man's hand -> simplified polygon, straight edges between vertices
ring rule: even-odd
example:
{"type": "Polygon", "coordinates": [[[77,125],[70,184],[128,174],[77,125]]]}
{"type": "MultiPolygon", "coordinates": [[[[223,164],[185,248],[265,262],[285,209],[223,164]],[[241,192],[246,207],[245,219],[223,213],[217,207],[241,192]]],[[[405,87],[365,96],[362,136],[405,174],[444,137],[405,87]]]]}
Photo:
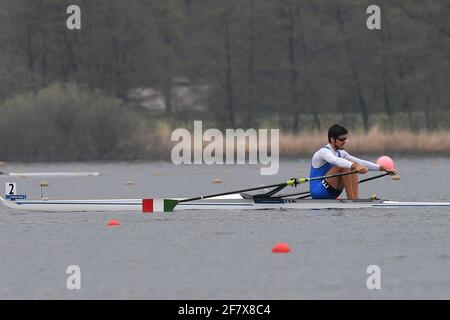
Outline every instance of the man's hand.
{"type": "Polygon", "coordinates": [[[352,169],[357,171],[360,174],[364,174],[368,172],[368,169],[365,167],[357,163],[353,163],[351,167],[352,169]]]}
{"type": "Polygon", "coordinates": [[[383,166],[380,166],[379,170],[382,171],[384,171],[390,174],[391,175],[396,175],[396,171],[393,169],[387,168],[383,166]]]}

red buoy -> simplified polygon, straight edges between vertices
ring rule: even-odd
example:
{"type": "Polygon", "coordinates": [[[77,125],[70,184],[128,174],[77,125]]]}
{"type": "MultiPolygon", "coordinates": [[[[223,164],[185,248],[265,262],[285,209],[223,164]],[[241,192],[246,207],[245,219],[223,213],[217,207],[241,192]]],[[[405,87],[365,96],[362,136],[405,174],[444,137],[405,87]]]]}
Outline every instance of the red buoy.
{"type": "Polygon", "coordinates": [[[290,249],[288,245],[284,243],[278,243],[273,246],[272,251],[274,253],[289,253],[290,251],[290,249]]]}
{"type": "Polygon", "coordinates": [[[120,224],[118,220],[115,220],[113,219],[109,221],[107,225],[110,227],[113,226],[119,226],[120,224]]]}

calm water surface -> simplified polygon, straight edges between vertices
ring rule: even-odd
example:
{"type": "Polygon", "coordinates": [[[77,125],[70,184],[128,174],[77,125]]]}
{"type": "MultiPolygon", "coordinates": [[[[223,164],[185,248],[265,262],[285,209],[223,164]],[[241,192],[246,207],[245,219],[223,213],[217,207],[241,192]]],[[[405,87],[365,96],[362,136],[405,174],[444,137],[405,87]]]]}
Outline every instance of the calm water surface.
{"type": "MultiPolygon", "coordinates": [[[[395,299],[399,298],[450,299],[450,208],[425,208],[301,211],[187,211],[169,214],[141,214],[134,212],[104,213],[35,213],[16,211],[0,206],[0,299],[395,299]],[[81,290],[67,290],[66,285],[66,267],[77,264],[81,269],[81,290]],[[369,275],[365,272],[369,265],[378,265],[381,270],[381,290],[369,290],[365,284],[369,275]],[[279,241],[290,245],[292,252],[284,255],[271,254],[271,247],[279,241]],[[109,219],[119,219],[121,226],[114,228],[107,228],[109,219]]],[[[166,163],[80,163],[45,165],[35,164],[8,164],[7,171],[100,171],[100,177],[78,178],[0,178],[0,182],[17,181],[19,193],[26,193],[29,198],[40,198],[40,182],[47,181],[50,187],[44,189],[44,195],[51,198],[124,198],[192,196],[280,182],[292,177],[306,175],[309,167],[308,159],[295,162],[282,162],[277,176],[260,176],[259,168],[252,166],[176,166],[166,163]],[[213,179],[222,179],[223,183],[212,184],[213,179]],[[126,185],[126,181],[134,181],[134,186],[126,185]]],[[[361,185],[361,195],[366,197],[375,192],[381,197],[396,200],[450,201],[450,159],[442,158],[396,159],[401,181],[384,178],[361,185]]]]}

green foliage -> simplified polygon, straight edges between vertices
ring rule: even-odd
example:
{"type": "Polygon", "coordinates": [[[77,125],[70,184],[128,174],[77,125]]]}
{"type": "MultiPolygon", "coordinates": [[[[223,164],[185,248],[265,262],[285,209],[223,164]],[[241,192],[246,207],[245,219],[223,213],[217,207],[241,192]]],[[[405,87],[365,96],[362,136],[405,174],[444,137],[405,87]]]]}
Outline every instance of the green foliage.
{"type": "MultiPolygon", "coordinates": [[[[192,124],[193,120],[201,119],[215,127],[256,127],[268,124],[286,131],[323,129],[331,122],[339,121],[352,128],[378,126],[388,130],[398,127],[414,130],[448,128],[450,67],[450,7],[446,1],[386,1],[378,5],[382,8],[381,30],[366,29],[367,7],[373,3],[369,0],[166,0],[162,1],[78,0],[82,15],[82,30],[70,31],[65,28],[66,8],[73,0],[0,0],[0,102],[3,102],[0,123],[2,150],[8,157],[45,159],[88,158],[108,158],[134,143],[148,143],[147,137],[141,137],[157,119],[175,126],[192,124]],[[179,76],[188,78],[191,85],[200,84],[209,86],[210,90],[205,112],[178,111],[172,105],[174,78],[179,76]],[[160,92],[165,98],[168,111],[157,115],[140,110],[138,121],[132,108],[124,109],[117,98],[127,102],[129,89],[150,87],[160,92]],[[84,89],[72,85],[50,85],[54,83],[79,83],[84,89]],[[105,124],[93,125],[91,117],[105,124]],[[10,144],[12,138],[21,140],[20,144],[10,144]],[[18,127],[22,129],[20,135],[15,136],[18,127]]],[[[136,148],[133,154],[137,157],[149,155],[136,148]]]]}
{"type": "Polygon", "coordinates": [[[136,119],[132,119],[129,111],[125,110],[121,100],[106,97],[98,91],[91,92],[72,83],[64,85],[54,84],[39,91],[36,95],[28,94],[17,96],[4,102],[0,109],[2,115],[0,119],[0,146],[3,158],[19,161],[25,161],[29,159],[55,161],[69,160],[108,159],[116,159],[134,157],[137,147],[133,145],[136,132],[136,119]]]}

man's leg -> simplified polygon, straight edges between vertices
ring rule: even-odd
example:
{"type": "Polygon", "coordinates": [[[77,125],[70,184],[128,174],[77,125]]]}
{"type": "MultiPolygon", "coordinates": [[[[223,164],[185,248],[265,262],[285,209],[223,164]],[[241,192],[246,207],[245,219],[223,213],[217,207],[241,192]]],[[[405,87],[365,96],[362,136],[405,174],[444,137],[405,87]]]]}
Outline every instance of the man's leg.
{"type": "MultiPolygon", "coordinates": [[[[342,181],[343,184],[347,194],[347,198],[352,200],[360,198],[359,197],[358,178],[358,174],[350,174],[352,175],[343,176],[341,177],[342,181]]],[[[344,172],[348,172],[352,171],[352,169],[344,169],[344,172]]]]}
{"type": "MultiPolygon", "coordinates": [[[[337,177],[326,179],[327,183],[331,185],[335,189],[341,190],[345,187],[347,198],[352,200],[357,199],[359,195],[358,192],[358,174],[352,174],[345,176],[337,177]]],[[[352,169],[341,168],[334,166],[327,172],[327,175],[330,175],[339,173],[343,173],[352,171],[352,169]]]]}

